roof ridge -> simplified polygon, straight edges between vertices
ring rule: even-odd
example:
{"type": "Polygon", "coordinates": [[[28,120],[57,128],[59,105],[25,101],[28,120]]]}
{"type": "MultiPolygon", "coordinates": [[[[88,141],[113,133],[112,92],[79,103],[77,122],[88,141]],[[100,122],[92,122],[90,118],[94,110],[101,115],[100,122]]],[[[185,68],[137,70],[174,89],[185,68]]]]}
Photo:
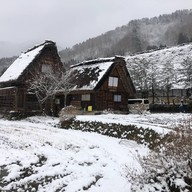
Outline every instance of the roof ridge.
{"type": "Polygon", "coordinates": [[[30,48],[26,51],[23,53],[25,54],[36,49],[37,48],[44,45],[44,46],[50,44],[51,44],[55,45],[56,43],[50,40],[45,40],[43,43],[36,45],[31,48],[30,48]]]}
{"type": "Polygon", "coordinates": [[[0,83],[17,80],[22,74],[25,70],[41,52],[45,47],[45,46],[50,45],[54,45],[52,46],[56,47],[56,43],[55,43],[51,41],[45,41],[45,42],[35,46],[27,51],[21,54],[8,68],[0,77],[0,83]]]}
{"type": "Polygon", "coordinates": [[[124,58],[123,56],[115,56],[113,57],[103,58],[99,58],[91,60],[84,61],[70,66],[70,68],[72,68],[85,65],[95,64],[105,62],[112,62],[119,58],[121,59],[125,59],[124,58]]]}

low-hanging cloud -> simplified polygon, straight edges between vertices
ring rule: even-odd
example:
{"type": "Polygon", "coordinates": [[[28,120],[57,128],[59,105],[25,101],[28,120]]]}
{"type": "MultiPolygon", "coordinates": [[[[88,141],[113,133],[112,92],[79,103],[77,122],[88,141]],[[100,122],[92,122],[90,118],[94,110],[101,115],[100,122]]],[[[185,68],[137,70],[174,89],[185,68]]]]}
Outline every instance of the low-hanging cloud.
{"type": "Polygon", "coordinates": [[[21,44],[28,42],[36,42],[43,41],[46,39],[51,39],[64,48],[69,47],[75,44],[83,41],[87,39],[98,35],[122,25],[126,25],[130,20],[145,17],[151,17],[173,12],[179,9],[188,9],[192,8],[192,1],[190,0],[145,0],[137,0],[133,1],[129,0],[97,0],[93,1],[87,0],[32,0],[0,0],[0,42],[5,42],[21,44]]]}

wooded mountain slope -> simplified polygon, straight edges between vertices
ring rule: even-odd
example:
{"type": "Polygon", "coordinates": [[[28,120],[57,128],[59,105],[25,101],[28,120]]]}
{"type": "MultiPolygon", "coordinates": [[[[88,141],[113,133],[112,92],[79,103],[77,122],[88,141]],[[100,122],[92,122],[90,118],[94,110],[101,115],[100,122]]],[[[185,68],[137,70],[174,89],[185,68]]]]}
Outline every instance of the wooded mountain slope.
{"type": "Polygon", "coordinates": [[[150,19],[149,18],[145,18],[137,20],[131,20],[128,24],[121,27],[118,27],[114,30],[109,31],[101,35],[94,38],[89,39],[81,43],[77,44],[70,48],[60,51],[62,61],[69,65],[72,63],[76,63],[85,60],[92,59],[100,57],[105,57],[117,55],[127,55],[136,53],[151,49],[155,49],[160,48],[167,46],[173,46],[179,44],[190,42],[192,41],[192,10],[180,10],[170,14],[161,15],[158,17],[154,17],[150,19]]]}
{"type": "MultiPolygon", "coordinates": [[[[116,55],[122,55],[124,56],[143,52],[144,51],[154,49],[160,49],[166,46],[174,46],[179,44],[191,42],[192,40],[192,10],[179,10],[171,14],[165,14],[158,17],[149,18],[145,18],[137,20],[131,20],[128,24],[121,27],[118,27],[114,30],[109,31],[101,35],[94,38],[91,38],[81,43],[75,45],[71,48],[67,48],[59,52],[62,62],[67,66],[84,61],[85,60],[106,57],[110,57],[116,55]]],[[[0,73],[14,61],[15,57],[11,58],[4,58],[0,59],[0,73]]]]}
{"type": "Polygon", "coordinates": [[[168,89],[184,89],[191,88],[192,84],[192,43],[188,43],[190,44],[180,45],[155,51],[150,51],[147,53],[138,54],[133,56],[126,56],[127,67],[129,71],[134,84],[137,90],[143,91],[147,91],[153,89],[167,90],[168,89]]]}

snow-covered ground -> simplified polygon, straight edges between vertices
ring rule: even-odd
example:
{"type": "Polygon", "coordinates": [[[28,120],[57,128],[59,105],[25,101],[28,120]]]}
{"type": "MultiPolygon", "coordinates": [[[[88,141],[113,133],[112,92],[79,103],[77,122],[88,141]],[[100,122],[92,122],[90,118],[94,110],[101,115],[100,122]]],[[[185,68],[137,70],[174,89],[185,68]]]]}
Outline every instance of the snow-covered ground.
{"type": "MultiPolygon", "coordinates": [[[[139,159],[149,153],[149,149],[142,145],[139,145],[133,141],[122,140],[93,133],[88,133],[79,131],[59,129],[58,126],[59,122],[58,118],[44,117],[32,117],[19,121],[10,121],[0,118],[0,186],[5,190],[20,191],[21,187],[25,191],[53,192],[58,191],[74,192],[79,191],[102,192],[130,192],[130,181],[129,175],[138,174],[142,173],[142,166],[139,159]]],[[[100,121],[110,123],[133,124],[144,127],[149,127],[163,133],[173,127],[173,124],[181,123],[182,120],[186,120],[190,118],[191,114],[159,114],[137,115],[123,115],[107,114],[105,115],[93,115],[77,116],[77,119],[84,121],[100,121]]]]}

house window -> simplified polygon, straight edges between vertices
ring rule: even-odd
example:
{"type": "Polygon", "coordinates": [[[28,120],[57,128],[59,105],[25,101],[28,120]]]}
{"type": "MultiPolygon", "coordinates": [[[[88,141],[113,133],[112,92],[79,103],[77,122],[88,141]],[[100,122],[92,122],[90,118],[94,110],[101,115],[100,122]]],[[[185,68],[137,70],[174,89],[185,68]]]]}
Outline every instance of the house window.
{"type": "Polygon", "coordinates": [[[121,95],[114,95],[114,102],[121,102],[121,95]]]}
{"type": "Polygon", "coordinates": [[[81,100],[84,101],[90,101],[90,94],[83,94],[81,100]]]}
{"type": "Polygon", "coordinates": [[[111,87],[117,87],[118,85],[118,78],[116,77],[109,77],[109,80],[108,85],[111,87]]]}
{"type": "Polygon", "coordinates": [[[55,100],[55,104],[59,105],[60,103],[60,99],[58,98],[56,99],[55,100]]]}
{"type": "Polygon", "coordinates": [[[51,65],[47,64],[42,64],[42,73],[51,73],[52,72],[52,68],[51,65]]]}

